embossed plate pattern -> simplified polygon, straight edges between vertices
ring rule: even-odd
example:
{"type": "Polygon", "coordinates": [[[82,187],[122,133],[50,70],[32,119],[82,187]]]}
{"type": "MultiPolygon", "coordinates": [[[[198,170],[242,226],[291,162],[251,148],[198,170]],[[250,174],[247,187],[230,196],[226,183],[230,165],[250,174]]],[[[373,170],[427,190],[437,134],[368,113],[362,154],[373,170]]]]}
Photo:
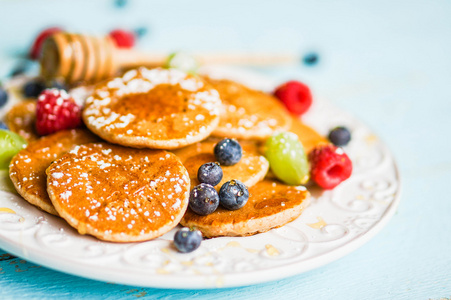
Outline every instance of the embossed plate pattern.
{"type": "MultiPolygon", "coordinates": [[[[171,246],[174,230],[160,238],[149,242],[117,244],[99,241],[92,237],[80,235],[62,220],[39,210],[30,205],[14,193],[6,172],[0,172],[0,248],[35,263],[60,271],[88,278],[138,286],[168,288],[207,288],[249,285],[282,278],[308,271],[335,260],[351,252],[374,236],[387,222],[394,213],[400,198],[400,180],[395,161],[387,148],[364,124],[327,102],[316,99],[314,105],[303,120],[323,134],[336,125],[344,125],[352,130],[353,140],[345,149],[353,162],[354,170],[351,178],[332,191],[324,191],[311,187],[313,198],[311,204],[297,220],[283,227],[255,236],[236,238],[220,238],[205,240],[199,249],[189,254],[179,254],[171,246]]],[[[205,68],[206,72],[238,80],[257,88],[271,90],[276,84],[272,81],[255,74],[226,68],[205,68]]]]}

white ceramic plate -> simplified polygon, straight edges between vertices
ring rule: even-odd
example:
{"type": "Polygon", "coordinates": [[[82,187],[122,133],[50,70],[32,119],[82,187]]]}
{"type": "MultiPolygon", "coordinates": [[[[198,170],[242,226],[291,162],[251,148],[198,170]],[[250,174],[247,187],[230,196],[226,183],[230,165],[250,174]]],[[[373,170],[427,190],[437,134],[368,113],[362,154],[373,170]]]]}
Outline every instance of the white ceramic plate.
{"type": "MultiPolygon", "coordinates": [[[[311,270],[335,260],[351,252],[369,240],[384,226],[395,211],[400,198],[400,178],[394,159],[386,147],[364,124],[328,103],[315,98],[315,103],[304,118],[305,122],[325,135],[331,127],[343,124],[352,130],[353,139],[345,149],[353,162],[354,168],[352,177],[333,190],[324,192],[316,188],[311,189],[313,197],[311,204],[297,220],[281,228],[253,236],[236,238],[217,238],[204,241],[199,249],[189,254],[179,254],[171,246],[174,230],[160,238],[149,242],[119,244],[100,241],[92,237],[80,235],[63,220],[36,209],[15,194],[6,172],[0,173],[0,248],[29,261],[63,272],[98,280],[147,287],[172,288],[205,288],[241,286],[279,279],[311,270]]],[[[251,86],[266,90],[272,90],[276,83],[253,73],[221,68],[208,68],[207,72],[241,81],[251,86]]]]}

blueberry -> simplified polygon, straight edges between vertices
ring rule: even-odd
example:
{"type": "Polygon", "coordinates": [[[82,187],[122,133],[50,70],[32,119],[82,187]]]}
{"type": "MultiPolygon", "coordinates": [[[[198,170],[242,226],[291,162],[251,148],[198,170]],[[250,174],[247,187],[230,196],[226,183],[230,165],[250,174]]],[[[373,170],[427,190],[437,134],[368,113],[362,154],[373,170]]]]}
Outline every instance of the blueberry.
{"type": "Polygon", "coordinates": [[[242,156],[242,149],[239,143],[236,140],[227,138],[222,140],[215,146],[214,151],[215,156],[221,165],[230,166],[235,164],[239,162],[242,156]]]}
{"type": "Polygon", "coordinates": [[[237,180],[232,180],[223,184],[219,192],[220,204],[225,208],[229,210],[236,210],[244,206],[247,202],[249,197],[249,193],[247,187],[241,182],[237,180]]]}
{"type": "Polygon", "coordinates": [[[126,0],[115,0],[114,3],[117,8],[121,8],[125,7],[128,3],[128,1],[126,0]]]}
{"type": "Polygon", "coordinates": [[[8,98],[8,94],[6,90],[0,86],[0,108],[4,106],[7,102],[8,98]]]}
{"type": "Polygon", "coordinates": [[[317,54],[315,53],[307,53],[303,58],[304,63],[307,65],[316,65],[314,64],[318,63],[319,58],[317,54]]]}
{"type": "Polygon", "coordinates": [[[144,36],[148,33],[148,29],[145,27],[139,27],[134,30],[135,34],[138,38],[140,38],[144,36]]]}
{"type": "Polygon", "coordinates": [[[188,253],[193,251],[197,249],[200,245],[202,241],[202,235],[200,231],[198,230],[190,230],[189,228],[185,227],[179,230],[178,230],[174,236],[174,244],[178,251],[184,253],[188,253]]]}
{"type": "Polygon", "coordinates": [[[221,181],[223,177],[223,173],[222,169],[219,165],[218,163],[210,162],[202,165],[198,170],[197,177],[200,183],[204,183],[209,184],[213,186],[215,186],[221,181]]]}
{"type": "Polygon", "coordinates": [[[25,85],[23,88],[23,92],[26,98],[34,98],[38,97],[41,92],[46,88],[45,84],[42,81],[38,80],[33,80],[29,82],[25,84],[25,85]]]}
{"type": "Polygon", "coordinates": [[[189,206],[196,214],[203,215],[207,215],[212,213],[216,210],[219,205],[219,197],[217,192],[214,187],[208,184],[202,183],[193,188],[190,194],[189,202],[189,206]]]}
{"type": "Polygon", "coordinates": [[[0,129],[6,130],[10,130],[9,129],[5,123],[1,121],[0,122],[0,129]]]}
{"type": "Polygon", "coordinates": [[[328,137],[331,143],[332,142],[334,145],[339,146],[344,146],[348,144],[351,139],[351,134],[349,130],[345,127],[341,126],[335,128],[330,131],[328,137]]]}

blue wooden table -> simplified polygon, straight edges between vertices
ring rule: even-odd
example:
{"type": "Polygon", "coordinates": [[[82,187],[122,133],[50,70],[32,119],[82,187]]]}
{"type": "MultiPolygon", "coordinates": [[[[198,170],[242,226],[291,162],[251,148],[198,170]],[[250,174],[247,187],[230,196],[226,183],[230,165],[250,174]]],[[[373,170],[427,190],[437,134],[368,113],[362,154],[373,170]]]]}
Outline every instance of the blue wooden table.
{"type": "Polygon", "coordinates": [[[0,250],[0,299],[41,298],[69,298],[130,299],[140,298],[189,299],[433,299],[451,298],[451,202],[449,187],[451,179],[451,3],[446,1],[352,1],[244,1],[15,1],[2,0],[0,4],[0,77],[4,79],[17,62],[17,56],[25,52],[33,37],[40,29],[52,25],[63,25],[70,30],[101,34],[117,27],[133,28],[144,27],[148,29],[138,46],[144,49],[170,51],[178,49],[212,51],[278,51],[295,50],[302,54],[313,51],[319,55],[318,64],[267,68],[256,70],[281,81],[294,78],[309,83],[317,97],[325,98],[363,120],[388,144],[397,159],[403,180],[402,200],[396,215],[376,237],[353,253],[335,262],[303,274],[275,282],[240,288],[209,290],[168,290],[125,286],[89,280],[57,272],[23,260],[0,250]]]}

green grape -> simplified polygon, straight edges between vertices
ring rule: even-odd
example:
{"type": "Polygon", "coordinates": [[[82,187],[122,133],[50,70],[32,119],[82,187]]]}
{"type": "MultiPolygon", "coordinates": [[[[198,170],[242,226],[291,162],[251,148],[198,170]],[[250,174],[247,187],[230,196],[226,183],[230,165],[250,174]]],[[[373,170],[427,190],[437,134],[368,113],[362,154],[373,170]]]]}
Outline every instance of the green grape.
{"type": "Polygon", "coordinates": [[[27,144],[25,140],[19,135],[13,132],[6,130],[0,130],[0,169],[8,169],[10,161],[14,155],[24,148],[27,144]]]}
{"type": "Polygon", "coordinates": [[[305,184],[309,179],[309,166],[307,158],[302,145],[296,134],[289,132],[283,132],[274,135],[267,140],[266,145],[265,157],[268,159],[271,169],[276,177],[285,183],[291,185],[296,185],[305,184]]]}
{"type": "Polygon", "coordinates": [[[196,74],[198,69],[199,65],[195,58],[186,53],[182,52],[175,52],[171,54],[170,54],[165,64],[166,69],[167,68],[175,68],[191,74],[196,74]]]}

